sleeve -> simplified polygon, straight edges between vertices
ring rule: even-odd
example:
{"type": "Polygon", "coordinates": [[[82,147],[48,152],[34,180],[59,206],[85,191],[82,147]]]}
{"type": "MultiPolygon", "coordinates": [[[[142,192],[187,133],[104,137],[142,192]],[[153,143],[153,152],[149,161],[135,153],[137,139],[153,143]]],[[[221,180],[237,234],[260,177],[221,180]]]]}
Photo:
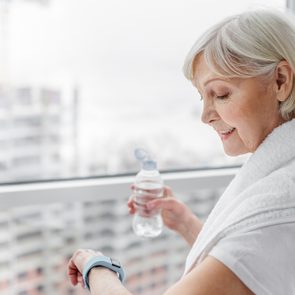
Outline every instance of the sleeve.
{"type": "Polygon", "coordinates": [[[249,232],[236,234],[221,240],[211,251],[209,255],[220,261],[239,277],[242,282],[253,292],[258,295],[262,295],[295,294],[295,257],[294,253],[295,237],[295,223],[283,224],[267,227],[249,232]]]}

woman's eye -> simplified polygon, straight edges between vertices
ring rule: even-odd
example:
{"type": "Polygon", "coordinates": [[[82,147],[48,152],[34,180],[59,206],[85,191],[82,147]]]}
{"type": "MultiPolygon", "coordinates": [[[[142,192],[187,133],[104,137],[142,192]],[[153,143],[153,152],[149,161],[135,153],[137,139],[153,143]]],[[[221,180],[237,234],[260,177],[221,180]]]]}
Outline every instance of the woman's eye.
{"type": "Polygon", "coordinates": [[[229,93],[226,94],[218,96],[220,95],[216,95],[216,98],[219,99],[225,99],[229,97],[229,93]]]}

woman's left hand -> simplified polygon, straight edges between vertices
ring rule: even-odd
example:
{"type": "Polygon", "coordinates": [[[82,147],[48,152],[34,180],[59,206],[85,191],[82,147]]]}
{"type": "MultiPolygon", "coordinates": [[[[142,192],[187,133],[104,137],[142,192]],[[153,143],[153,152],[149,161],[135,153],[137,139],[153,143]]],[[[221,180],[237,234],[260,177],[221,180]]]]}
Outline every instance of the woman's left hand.
{"type": "Polygon", "coordinates": [[[92,258],[96,256],[103,255],[101,252],[97,252],[93,250],[89,249],[78,249],[73,255],[70,260],[68,264],[68,275],[71,282],[74,286],[78,284],[81,284],[83,288],[85,285],[83,279],[83,270],[88,261],[92,258]]]}

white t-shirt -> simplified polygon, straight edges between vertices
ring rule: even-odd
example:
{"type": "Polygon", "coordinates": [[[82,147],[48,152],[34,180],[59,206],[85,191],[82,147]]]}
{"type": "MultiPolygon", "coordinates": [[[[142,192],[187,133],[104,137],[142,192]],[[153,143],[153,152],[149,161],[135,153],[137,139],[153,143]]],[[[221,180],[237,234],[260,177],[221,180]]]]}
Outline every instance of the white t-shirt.
{"type": "Polygon", "coordinates": [[[248,288],[257,295],[295,295],[295,223],[291,223],[267,227],[249,232],[225,238],[219,241],[217,245],[212,249],[209,255],[214,257],[220,261],[235,273],[248,288]]]}

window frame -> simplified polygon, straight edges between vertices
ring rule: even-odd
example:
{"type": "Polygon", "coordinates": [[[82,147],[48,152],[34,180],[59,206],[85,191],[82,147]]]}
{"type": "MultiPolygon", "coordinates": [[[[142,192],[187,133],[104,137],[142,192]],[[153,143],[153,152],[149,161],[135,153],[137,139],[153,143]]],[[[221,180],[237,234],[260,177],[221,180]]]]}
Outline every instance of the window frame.
{"type": "MultiPolygon", "coordinates": [[[[0,185],[0,210],[6,210],[17,207],[37,205],[42,205],[65,202],[76,202],[107,199],[118,196],[118,198],[127,197],[131,194],[130,186],[134,180],[134,176],[129,175],[121,176],[81,179],[75,179],[52,181],[13,184],[6,184],[0,185]]],[[[237,167],[231,167],[229,168],[212,169],[176,172],[166,172],[162,173],[163,179],[165,184],[172,187],[174,191],[184,193],[197,189],[216,188],[214,189],[223,188],[232,180],[238,169],[237,167]]]]}

